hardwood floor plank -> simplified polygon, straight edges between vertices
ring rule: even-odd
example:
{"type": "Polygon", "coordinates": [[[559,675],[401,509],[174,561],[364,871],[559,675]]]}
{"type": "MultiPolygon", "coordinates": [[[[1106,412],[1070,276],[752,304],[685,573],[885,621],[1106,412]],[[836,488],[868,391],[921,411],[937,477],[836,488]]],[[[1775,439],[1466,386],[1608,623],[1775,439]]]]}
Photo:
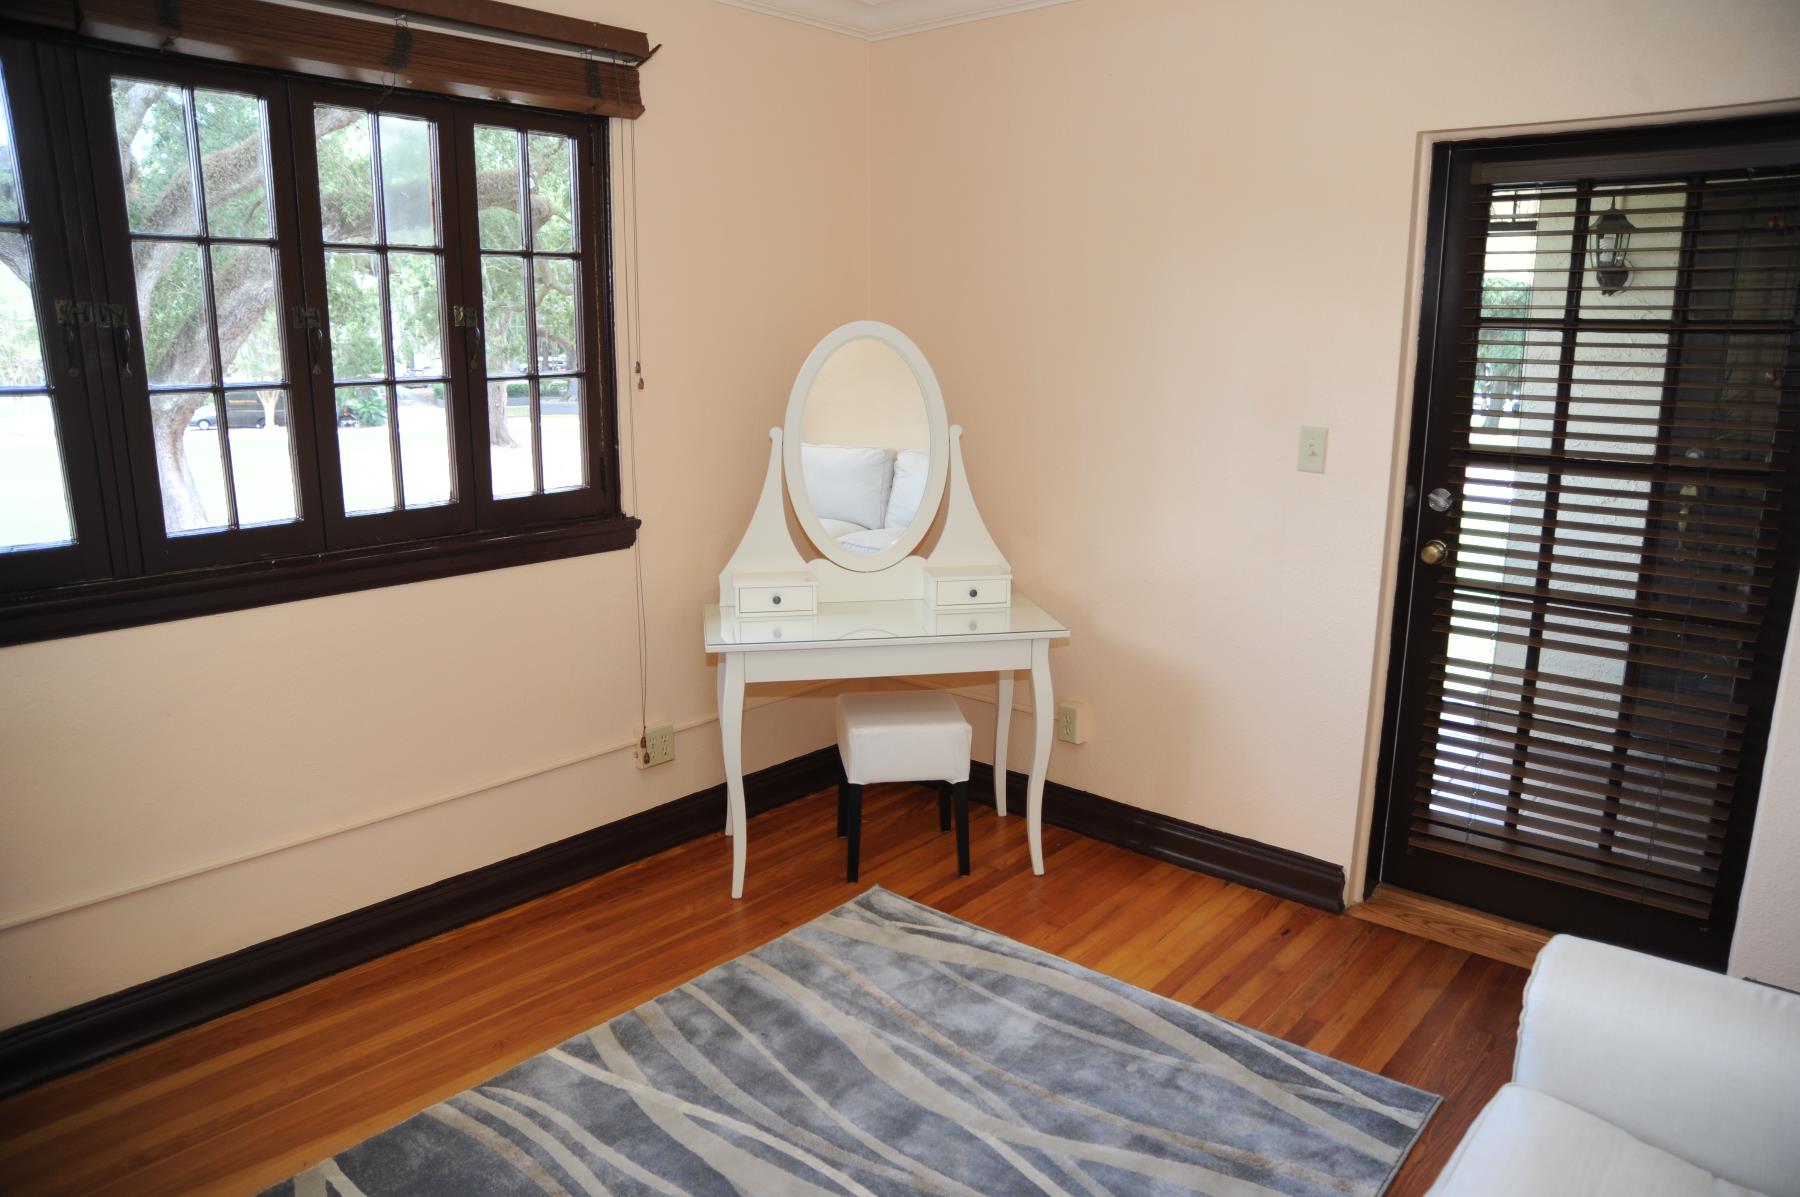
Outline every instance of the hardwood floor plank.
{"type": "Polygon", "coordinates": [[[939,831],[934,796],[913,786],[870,787],[865,799],[862,878],[856,887],[843,881],[844,843],[835,836],[835,796],[828,791],[753,818],[753,859],[746,899],[728,900],[729,842],[722,834],[694,841],[0,1102],[0,1190],[10,1194],[240,1194],[254,1191],[816,917],[873,884],[1122,979],[1445,1095],[1446,1101],[1391,1190],[1392,1197],[1422,1194],[1479,1108],[1509,1074],[1524,970],[1354,917],[1332,915],[1047,826],[1044,836],[1047,875],[1031,875],[1022,818],[971,808],[972,875],[958,876],[952,837],[939,831]]]}

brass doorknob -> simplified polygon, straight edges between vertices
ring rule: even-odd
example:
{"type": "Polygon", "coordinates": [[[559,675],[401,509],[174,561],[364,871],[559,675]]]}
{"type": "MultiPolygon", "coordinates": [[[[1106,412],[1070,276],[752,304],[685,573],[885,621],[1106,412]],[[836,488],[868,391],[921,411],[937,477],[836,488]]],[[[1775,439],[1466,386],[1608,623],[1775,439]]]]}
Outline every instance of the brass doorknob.
{"type": "Polygon", "coordinates": [[[1425,564],[1434,566],[1439,564],[1447,558],[1449,554],[1448,546],[1441,540],[1433,539],[1425,544],[1420,550],[1419,559],[1425,564]]]}

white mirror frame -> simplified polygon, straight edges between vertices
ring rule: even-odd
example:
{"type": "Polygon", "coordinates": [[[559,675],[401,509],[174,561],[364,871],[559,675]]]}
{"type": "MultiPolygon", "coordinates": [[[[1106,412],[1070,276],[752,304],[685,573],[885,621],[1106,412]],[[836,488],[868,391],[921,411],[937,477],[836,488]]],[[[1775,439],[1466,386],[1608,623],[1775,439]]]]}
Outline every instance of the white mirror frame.
{"type": "Polygon", "coordinates": [[[941,506],[949,464],[949,434],[941,389],[927,359],[913,341],[896,328],[880,321],[849,322],[827,334],[808,355],[796,378],[788,404],[784,429],[784,470],[789,498],[802,529],[823,556],[844,569],[863,574],[884,570],[908,558],[935,521],[941,506]],[[807,493],[801,460],[802,428],[807,399],[825,362],[839,347],[858,339],[875,339],[889,346],[903,359],[917,381],[927,413],[930,461],[923,495],[911,524],[894,544],[878,553],[864,554],[844,549],[825,532],[807,493]]]}

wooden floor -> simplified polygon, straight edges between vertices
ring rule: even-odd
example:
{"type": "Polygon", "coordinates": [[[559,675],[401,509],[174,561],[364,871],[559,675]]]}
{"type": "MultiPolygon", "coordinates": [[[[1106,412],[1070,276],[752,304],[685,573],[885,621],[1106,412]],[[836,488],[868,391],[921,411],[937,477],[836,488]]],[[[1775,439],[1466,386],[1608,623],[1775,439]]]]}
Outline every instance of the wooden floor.
{"type": "Polygon", "coordinates": [[[1049,827],[1044,830],[1047,876],[1030,875],[1022,819],[973,812],[974,875],[956,877],[951,836],[938,834],[935,802],[918,789],[872,786],[866,798],[862,886],[845,885],[829,792],[754,818],[747,898],[728,901],[729,848],[723,836],[697,841],[259,1005],[0,1103],[0,1191],[9,1194],[247,1194],[815,917],[873,883],[1096,969],[1446,1097],[1390,1193],[1423,1194],[1480,1106],[1509,1075],[1524,970],[1367,921],[1331,915],[1049,827]]]}

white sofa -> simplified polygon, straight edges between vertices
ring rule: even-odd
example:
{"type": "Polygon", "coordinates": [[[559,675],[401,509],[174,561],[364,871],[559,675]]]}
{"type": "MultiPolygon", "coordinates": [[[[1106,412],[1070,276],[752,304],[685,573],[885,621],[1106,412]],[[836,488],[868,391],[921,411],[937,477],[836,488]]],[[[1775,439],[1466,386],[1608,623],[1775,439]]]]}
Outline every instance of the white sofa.
{"type": "Polygon", "coordinates": [[[1800,995],[1572,937],[1556,936],[1540,953],[1525,991],[1513,1077],[1482,1110],[1431,1190],[1432,1197],[1668,1197],[1765,1194],[1769,1197],[1800,1197],[1800,995]]]}

